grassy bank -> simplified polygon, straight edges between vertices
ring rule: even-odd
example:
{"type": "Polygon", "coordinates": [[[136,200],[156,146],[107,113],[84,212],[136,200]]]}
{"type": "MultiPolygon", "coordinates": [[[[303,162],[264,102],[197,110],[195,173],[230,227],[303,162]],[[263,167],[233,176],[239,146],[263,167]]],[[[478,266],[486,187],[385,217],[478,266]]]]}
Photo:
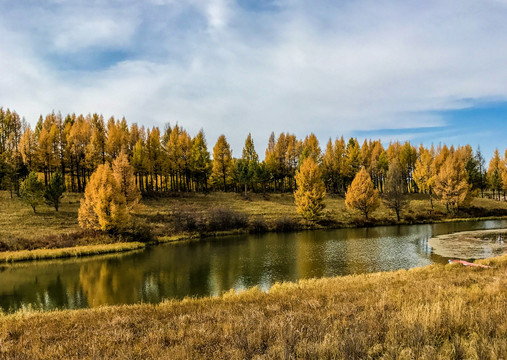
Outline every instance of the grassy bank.
{"type": "MultiPolygon", "coordinates": [[[[397,224],[394,214],[382,205],[373,215],[369,222],[365,223],[362,217],[346,209],[343,197],[332,195],[327,196],[325,213],[320,223],[313,223],[302,220],[296,213],[293,196],[289,194],[250,194],[247,199],[240,194],[219,192],[207,194],[175,194],[163,197],[144,197],[140,208],[134,216],[136,222],[148,225],[161,242],[192,238],[246,232],[285,231],[308,229],[337,228],[397,224]]],[[[65,194],[58,213],[46,206],[40,206],[35,213],[17,198],[11,199],[7,192],[0,192],[0,253],[10,251],[9,259],[50,258],[70,254],[63,249],[76,246],[85,247],[91,246],[87,253],[93,254],[96,246],[125,241],[121,239],[82,231],[78,226],[77,215],[80,198],[79,194],[65,194]],[[45,249],[36,255],[27,255],[26,250],[45,249]],[[51,249],[58,249],[53,255],[51,249]],[[13,253],[21,250],[20,254],[13,253]]],[[[405,224],[502,217],[507,215],[507,202],[478,198],[474,199],[471,205],[461,211],[459,219],[448,216],[443,205],[435,202],[435,208],[431,209],[428,198],[420,194],[411,194],[408,208],[402,215],[401,223],[405,224]]],[[[118,249],[124,249],[126,245],[116,245],[118,249]]]]}
{"type": "Polygon", "coordinates": [[[358,358],[409,359],[501,359],[507,356],[507,256],[481,261],[492,268],[467,268],[460,265],[436,265],[412,270],[303,281],[276,285],[267,294],[254,289],[239,294],[229,293],[217,298],[190,299],[169,302],[158,305],[138,305],[43,313],[20,313],[0,317],[0,358],[141,358],[145,359],[164,358],[179,359],[194,358],[233,359],[256,358],[327,358],[350,359],[358,358]]]}
{"type": "Polygon", "coordinates": [[[126,243],[119,243],[95,245],[77,246],[73,247],[50,249],[45,249],[25,250],[1,252],[0,255],[0,263],[8,263],[13,262],[34,260],[63,258],[88,256],[121,252],[135,250],[144,248],[145,244],[137,242],[128,242],[126,243]]]}

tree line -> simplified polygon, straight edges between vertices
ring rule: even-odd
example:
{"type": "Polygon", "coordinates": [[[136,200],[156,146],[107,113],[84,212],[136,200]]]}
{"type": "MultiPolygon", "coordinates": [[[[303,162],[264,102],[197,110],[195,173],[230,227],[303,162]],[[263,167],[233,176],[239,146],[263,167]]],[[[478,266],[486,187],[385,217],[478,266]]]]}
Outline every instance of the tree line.
{"type": "MultiPolygon", "coordinates": [[[[297,189],[296,175],[305,159],[311,158],[317,165],[327,193],[345,193],[361,168],[370,176],[374,189],[384,193],[388,172],[395,162],[404,193],[421,192],[444,197],[443,188],[466,182],[468,195],[490,191],[494,198],[500,199],[507,189],[507,175],[506,156],[502,158],[497,149],[488,166],[479,148],[475,152],[469,145],[457,147],[443,145],[427,147],[417,147],[410,143],[391,142],[386,148],[379,140],[365,140],[361,146],[355,137],[346,141],[343,137],[329,140],[323,150],[313,133],[300,140],[291,133],[271,134],[263,161],[256,150],[251,135],[247,137],[240,157],[234,158],[225,134],[219,137],[210,153],[203,129],[193,137],[180,125],[146,128],[135,123],[129,126],[125,118],[119,119],[111,117],[107,120],[100,114],[69,114],[65,116],[55,112],[39,117],[34,129],[13,110],[0,108],[0,187],[19,195],[21,182],[32,172],[40,173],[45,188],[49,186],[56,173],[61,176],[67,191],[84,192],[91,175],[101,165],[110,164],[124,153],[134,172],[136,187],[142,192],[205,192],[214,190],[268,192],[293,192],[297,189]]],[[[446,206],[453,208],[455,200],[450,199],[446,206]]]]}

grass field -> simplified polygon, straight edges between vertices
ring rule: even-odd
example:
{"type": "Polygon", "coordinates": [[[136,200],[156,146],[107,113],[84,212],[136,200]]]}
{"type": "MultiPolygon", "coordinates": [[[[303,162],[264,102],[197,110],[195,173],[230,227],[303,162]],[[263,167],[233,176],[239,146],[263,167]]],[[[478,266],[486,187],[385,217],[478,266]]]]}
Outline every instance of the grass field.
{"type": "Polygon", "coordinates": [[[458,265],[436,265],[412,270],[303,281],[276,285],[267,293],[254,289],[239,294],[229,293],[217,298],[189,299],[153,305],[148,304],[43,313],[22,313],[0,316],[0,358],[31,358],[46,359],[65,358],[192,359],[203,358],[214,359],[281,358],[393,359],[507,359],[507,256],[481,261],[492,268],[469,268],[458,265]]]}
{"type": "MultiPolygon", "coordinates": [[[[327,196],[325,213],[322,221],[317,224],[303,221],[297,214],[292,194],[250,194],[246,200],[241,194],[216,192],[208,194],[179,194],[163,197],[145,197],[135,216],[136,221],[148,225],[157,237],[173,238],[220,233],[224,230],[231,230],[227,226],[240,231],[261,231],[278,230],[282,231],[306,228],[361,226],[366,225],[360,215],[346,209],[343,197],[332,195],[327,196]],[[211,228],[209,219],[216,215],[217,209],[226,209],[232,213],[241,215],[235,224],[211,228]],[[185,222],[185,226],[178,226],[176,219],[185,222]],[[195,227],[188,227],[189,220],[195,227]]],[[[84,232],[78,227],[77,212],[81,195],[69,193],[64,195],[59,213],[44,205],[39,206],[36,214],[18,198],[11,199],[8,192],[0,192],[0,251],[30,250],[40,248],[62,248],[74,246],[95,245],[121,241],[121,239],[84,232]]],[[[435,209],[431,211],[429,200],[425,195],[413,194],[407,209],[402,215],[402,222],[407,223],[454,220],[446,214],[444,205],[435,202],[435,209]]],[[[476,198],[468,208],[461,212],[460,217],[464,218],[492,216],[507,216],[507,202],[476,198]]],[[[382,205],[372,216],[369,225],[396,223],[395,215],[382,205]]]]}

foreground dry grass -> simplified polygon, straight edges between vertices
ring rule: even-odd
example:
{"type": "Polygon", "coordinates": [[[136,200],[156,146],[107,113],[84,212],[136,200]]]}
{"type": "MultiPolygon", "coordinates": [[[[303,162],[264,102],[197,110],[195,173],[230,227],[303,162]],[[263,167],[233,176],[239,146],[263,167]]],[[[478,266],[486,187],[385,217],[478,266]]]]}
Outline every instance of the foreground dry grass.
{"type": "Polygon", "coordinates": [[[230,293],[218,298],[191,299],[155,305],[124,306],[62,312],[18,314],[0,317],[0,358],[30,358],[52,359],[57,358],[188,359],[207,358],[211,359],[280,358],[395,359],[507,359],[507,256],[481,261],[491,265],[490,269],[463,267],[459,265],[437,265],[413,270],[304,281],[274,286],[267,294],[254,289],[238,295],[230,293]]]}

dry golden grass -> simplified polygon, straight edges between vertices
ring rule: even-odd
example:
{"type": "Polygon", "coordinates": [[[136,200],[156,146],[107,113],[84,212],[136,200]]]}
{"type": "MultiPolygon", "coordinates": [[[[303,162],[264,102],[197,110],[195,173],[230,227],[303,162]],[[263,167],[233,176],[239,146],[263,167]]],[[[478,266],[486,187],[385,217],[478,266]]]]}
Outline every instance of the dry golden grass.
{"type": "MultiPolygon", "coordinates": [[[[214,192],[209,194],[183,194],[173,197],[154,199],[143,199],[144,208],[139,212],[140,216],[150,222],[158,235],[163,236],[172,230],[168,226],[170,215],[179,210],[189,211],[193,214],[206,218],[209,214],[210,210],[217,207],[227,207],[235,211],[247,214],[250,219],[262,217],[271,228],[273,223],[282,218],[292,219],[298,223],[301,227],[308,228],[343,227],[364,225],[363,217],[357,213],[350,211],[346,208],[344,198],[337,195],[327,195],[325,201],[324,220],[318,224],[303,221],[297,213],[292,194],[250,194],[246,200],[242,194],[232,193],[214,192]]],[[[409,204],[402,214],[402,223],[413,223],[457,220],[446,213],[445,206],[437,201],[434,201],[434,209],[432,210],[427,196],[422,194],[411,194],[409,204]]],[[[469,207],[460,213],[459,219],[507,216],[507,202],[479,198],[475,198],[469,207]]],[[[372,215],[371,224],[391,224],[396,223],[396,215],[382,204],[372,215]]]]}
{"type": "Polygon", "coordinates": [[[31,208],[22,202],[19,198],[15,197],[11,199],[7,191],[0,191],[0,238],[10,237],[17,238],[35,239],[46,236],[72,233],[79,230],[77,218],[77,212],[81,195],[80,194],[66,193],[63,198],[60,207],[59,212],[55,212],[53,208],[43,205],[37,207],[37,213],[34,214],[31,208]]]}
{"type": "Polygon", "coordinates": [[[0,358],[24,358],[53,359],[57,358],[188,359],[206,358],[211,359],[283,358],[392,359],[507,359],[507,256],[482,261],[492,268],[467,268],[460,265],[436,265],[412,270],[303,281],[276,285],[267,293],[252,289],[241,294],[227,293],[221,297],[172,301],[158,305],[139,305],[44,313],[22,313],[0,316],[0,358]]]}
{"type": "Polygon", "coordinates": [[[22,261],[46,259],[52,259],[74,257],[78,257],[123,252],[145,248],[145,244],[137,242],[128,242],[126,243],[119,243],[95,245],[79,246],[54,249],[40,249],[30,250],[12,251],[0,252],[0,263],[5,263],[22,261]]]}
{"type": "MultiPolygon", "coordinates": [[[[329,194],[325,201],[326,207],[323,221],[317,224],[303,221],[297,214],[293,194],[250,194],[247,200],[242,194],[214,192],[209,194],[178,194],[171,196],[156,198],[143,198],[142,205],[135,216],[137,222],[146,223],[153,229],[156,236],[166,239],[196,236],[196,232],[184,233],[174,227],[174,213],[182,210],[201,219],[209,219],[211,212],[217,208],[228,208],[237,213],[245,214],[251,231],[255,221],[259,221],[269,230],[286,230],[302,228],[314,228],[360,226],[365,225],[361,216],[346,209],[343,197],[329,194]]],[[[2,191],[0,195],[0,250],[19,250],[41,248],[59,248],[73,246],[94,245],[119,241],[118,239],[82,234],[77,222],[77,212],[81,195],[68,193],[63,198],[60,211],[56,212],[51,208],[41,204],[36,214],[18,198],[10,199],[8,192],[2,191]]],[[[409,207],[402,214],[402,222],[409,223],[455,220],[446,215],[444,206],[435,201],[435,210],[430,211],[430,203],[425,195],[412,194],[409,207]]],[[[507,202],[476,198],[470,207],[459,215],[464,218],[475,218],[487,216],[507,216],[507,202]]],[[[390,224],[396,222],[395,215],[382,206],[372,214],[370,224],[390,224]]],[[[249,229],[241,228],[233,231],[246,231],[249,229]]],[[[214,232],[205,229],[203,233],[208,234],[214,232]]]]}

